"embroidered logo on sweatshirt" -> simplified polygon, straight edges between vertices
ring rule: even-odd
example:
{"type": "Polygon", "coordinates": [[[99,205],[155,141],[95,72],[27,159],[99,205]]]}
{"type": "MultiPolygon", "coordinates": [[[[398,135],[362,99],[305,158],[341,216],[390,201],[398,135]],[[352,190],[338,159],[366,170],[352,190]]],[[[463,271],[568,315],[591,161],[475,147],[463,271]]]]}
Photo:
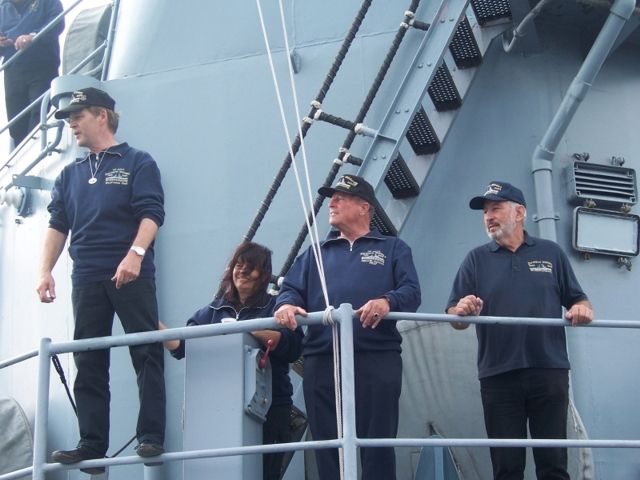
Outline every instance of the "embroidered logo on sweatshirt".
{"type": "Polygon", "coordinates": [[[361,253],[361,262],[366,263],[372,265],[380,265],[384,266],[386,257],[381,251],[377,250],[370,250],[361,253]]]}
{"type": "Polygon", "coordinates": [[[552,262],[543,260],[533,260],[528,262],[529,271],[533,272],[552,273],[553,267],[552,262]]]}
{"type": "Polygon", "coordinates": [[[129,183],[130,172],[127,171],[123,168],[115,168],[110,171],[105,173],[105,185],[128,185],[129,183]]]}

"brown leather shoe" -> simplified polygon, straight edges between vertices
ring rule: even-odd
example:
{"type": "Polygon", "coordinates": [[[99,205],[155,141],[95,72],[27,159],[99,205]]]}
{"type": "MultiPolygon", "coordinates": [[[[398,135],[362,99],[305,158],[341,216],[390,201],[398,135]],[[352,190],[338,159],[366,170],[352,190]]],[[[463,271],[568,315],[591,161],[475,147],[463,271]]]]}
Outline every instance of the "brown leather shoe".
{"type": "MultiPolygon", "coordinates": [[[[81,461],[95,459],[104,458],[104,456],[82,447],[71,450],[60,450],[52,452],[52,460],[57,463],[66,464],[73,464],[81,461]]],[[[100,474],[105,472],[105,467],[90,467],[88,468],[79,469],[83,472],[89,474],[100,474]]]]}

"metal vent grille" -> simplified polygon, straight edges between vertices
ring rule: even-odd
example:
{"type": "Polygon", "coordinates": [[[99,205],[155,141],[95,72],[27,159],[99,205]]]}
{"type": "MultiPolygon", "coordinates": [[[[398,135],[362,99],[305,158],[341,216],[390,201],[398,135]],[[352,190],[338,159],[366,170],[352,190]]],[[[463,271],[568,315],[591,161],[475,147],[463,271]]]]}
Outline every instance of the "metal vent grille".
{"type": "Polygon", "coordinates": [[[466,16],[459,24],[449,47],[451,53],[457,66],[462,69],[479,66],[482,62],[482,56],[475,37],[471,28],[468,18],[466,16]]]}
{"type": "Polygon", "coordinates": [[[415,153],[418,155],[432,154],[440,150],[441,145],[436,133],[423,108],[421,107],[414,117],[412,122],[407,132],[406,137],[415,153]]]}
{"type": "Polygon", "coordinates": [[[372,218],[371,225],[377,228],[383,235],[392,236],[397,236],[397,230],[389,218],[386,213],[378,203],[373,219],[372,218]]]}
{"type": "Polygon", "coordinates": [[[399,153],[392,163],[384,179],[384,181],[395,199],[400,199],[409,198],[417,196],[420,190],[419,186],[404,160],[399,153]]]}
{"type": "Polygon", "coordinates": [[[471,3],[473,10],[480,25],[485,25],[500,20],[511,17],[511,10],[509,0],[472,0],[471,3]]]}
{"type": "Polygon", "coordinates": [[[429,87],[428,92],[436,108],[439,112],[457,109],[461,106],[462,102],[459,93],[448,68],[444,61],[436,72],[429,87]]]}
{"type": "Polygon", "coordinates": [[[637,186],[635,170],[621,167],[585,163],[577,161],[572,165],[570,180],[573,190],[570,194],[572,200],[582,203],[589,198],[597,202],[617,204],[637,204],[637,186]]]}

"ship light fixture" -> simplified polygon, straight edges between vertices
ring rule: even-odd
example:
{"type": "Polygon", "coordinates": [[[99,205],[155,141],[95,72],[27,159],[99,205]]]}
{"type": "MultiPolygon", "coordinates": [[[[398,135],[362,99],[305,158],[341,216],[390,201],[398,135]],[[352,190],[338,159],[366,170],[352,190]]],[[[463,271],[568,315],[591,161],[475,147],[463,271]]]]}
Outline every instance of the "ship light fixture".
{"type": "Polygon", "coordinates": [[[573,234],[573,247],[577,250],[589,254],[593,253],[598,254],[612,255],[620,257],[630,257],[637,256],[639,252],[639,229],[640,219],[638,215],[607,210],[583,207],[577,207],[574,211],[573,234]]]}

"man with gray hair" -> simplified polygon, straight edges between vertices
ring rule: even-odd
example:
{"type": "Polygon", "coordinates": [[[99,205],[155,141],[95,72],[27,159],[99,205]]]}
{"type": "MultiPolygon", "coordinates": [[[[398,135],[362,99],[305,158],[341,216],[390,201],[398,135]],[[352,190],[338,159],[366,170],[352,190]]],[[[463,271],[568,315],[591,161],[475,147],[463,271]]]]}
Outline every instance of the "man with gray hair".
{"type": "MultiPolygon", "coordinates": [[[[565,318],[574,325],[589,323],[593,317],[591,305],[577,280],[566,255],[555,242],[530,236],[525,230],[526,204],[522,191],[507,182],[492,181],[483,195],[472,198],[469,205],[471,209],[484,211],[484,224],[491,241],[471,251],[464,260],[455,279],[447,306],[447,313],[463,316],[470,315],[557,318],[562,317],[562,307],[566,308],[565,318]]],[[[531,438],[566,439],[568,399],[568,360],[564,327],[527,325],[497,325],[477,324],[478,352],[478,369],[486,430],[489,438],[527,438],[527,422],[531,438]]],[[[508,480],[524,478],[525,448],[491,448],[491,458],[495,480],[508,480]]],[[[533,450],[537,479],[568,479],[566,448],[537,448],[533,450]]],[[[453,322],[455,329],[468,328],[467,322],[453,322]]]]}

